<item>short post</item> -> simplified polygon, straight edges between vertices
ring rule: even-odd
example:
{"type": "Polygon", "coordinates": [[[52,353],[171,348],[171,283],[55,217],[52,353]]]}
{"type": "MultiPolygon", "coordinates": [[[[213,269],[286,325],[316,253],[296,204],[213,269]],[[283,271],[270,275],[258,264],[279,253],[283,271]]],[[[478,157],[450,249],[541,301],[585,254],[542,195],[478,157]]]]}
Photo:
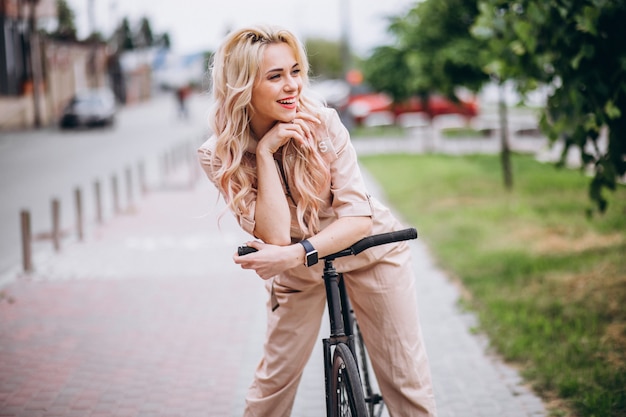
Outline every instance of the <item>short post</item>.
{"type": "Polygon", "coordinates": [[[52,231],[51,236],[53,243],[53,247],[56,252],[60,252],[60,201],[56,198],[52,200],[52,231]]]}
{"type": "Polygon", "coordinates": [[[138,164],[138,173],[139,181],[141,192],[143,195],[147,194],[148,190],[146,182],[145,171],[145,166],[144,164],[141,160],[138,164]]]}
{"type": "Polygon", "coordinates": [[[175,146],[171,148],[170,147],[169,156],[171,163],[171,167],[174,172],[178,167],[179,157],[178,159],[179,154],[178,150],[178,146],[175,146]]]}
{"type": "Polygon", "coordinates": [[[184,165],[184,164],[186,161],[186,155],[187,151],[186,147],[186,143],[183,142],[178,145],[178,157],[179,165],[184,165]]]}
{"type": "Polygon", "coordinates": [[[94,183],[94,189],[96,208],[96,220],[98,224],[102,224],[103,220],[102,210],[102,206],[101,189],[100,183],[97,179],[94,183]]]}
{"type": "Polygon", "coordinates": [[[33,268],[32,263],[32,239],[30,217],[30,212],[26,210],[22,210],[20,213],[20,225],[22,240],[22,260],[23,268],[24,272],[32,272],[33,268]]]}
{"type": "Polygon", "coordinates": [[[131,167],[127,167],[125,171],[126,184],[127,198],[127,204],[129,208],[132,208],[133,196],[132,171],[131,173],[131,167]]]}
{"type": "Polygon", "coordinates": [[[77,187],[74,192],[75,196],[76,221],[77,236],[79,241],[83,241],[84,234],[83,233],[83,216],[82,197],[81,190],[77,187]]]}
{"type": "Polygon", "coordinates": [[[185,149],[184,151],[183,146],[180,142],[176,148],[176,167],[181,167],[179,166],[183,163],[185,156],[185,149]]]}
{"type": "Polygon", "coordinates": [[[120,211],[119,198],[119,194],[117,176],[113,175],[111,179],[113,197],[114,213],[119,214],[121,210],[120,211]]]}
{"type": "Polygon", "coordinates": [[[163,173],[166,177],[169,175],[170,167],[169,155],[166,151],[166,153],[164,153],[162,158],[163,162],[163,173]]]}

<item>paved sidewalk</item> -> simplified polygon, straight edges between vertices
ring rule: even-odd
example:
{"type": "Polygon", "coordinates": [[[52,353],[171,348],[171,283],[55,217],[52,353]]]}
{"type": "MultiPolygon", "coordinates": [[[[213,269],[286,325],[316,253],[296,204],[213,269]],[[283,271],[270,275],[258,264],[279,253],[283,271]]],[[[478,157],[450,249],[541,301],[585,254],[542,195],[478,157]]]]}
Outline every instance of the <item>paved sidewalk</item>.
{"type": "MultiPolygon", "coordinates": [[[[222,208],[212,187],[204,178],[192,187],[170,187],[152,192],[138,204],[136,211],[113,219],[90,232],[84,243],[66,243],[61,253],[53,255],[37,254],[34,274],[18,276],[0,290],[0,416],[31,417],[75,416],[150,417],[241,416],[243,408],[243,398],[262,348],[265,317],[265,292],[262,281],[249,271],[242,271],[229,260],[237,245],[247,239],[227,212],[218,227],[216,219],[222,208]]],[[[422,325],[432,367],[440,416],[537,417],[546,415],[542,402],[524,387],[516,372],[488,353],[487,341],[472,333],[473,317],[457,309],[458,290],[431,260],[427,247],[419,240],[412,244],[422,325]]],[[[293,413],[294,417],[324,416],[324,403],[321,341],[305,371],[293,413]]],[[[368,178],[372,194],[381,195],[373,182],[368,178]]]]}

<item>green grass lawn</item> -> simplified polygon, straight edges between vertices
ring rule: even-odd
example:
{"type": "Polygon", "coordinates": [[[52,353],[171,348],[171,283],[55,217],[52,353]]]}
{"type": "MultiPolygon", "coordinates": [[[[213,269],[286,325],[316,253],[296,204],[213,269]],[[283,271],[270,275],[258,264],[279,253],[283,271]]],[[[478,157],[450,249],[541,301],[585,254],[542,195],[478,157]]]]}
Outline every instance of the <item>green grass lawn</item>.
{"type": "Polygon", "coordinates": [[[558,169],[552,165],[538,163],[528,156],[514,155],[514,189],[508,193],[503,187],[498,156],[477,155],[458,157],[439,155],[380,155],[360,158],[364,167],[377,178],[390,202],[420,233],[420,237],[432,250],[441,266],[465,287],[464,305],[478,313],[481,330],[487,333],[495,349],[507,360],[515,364],[535,389],[549,404],[554,415],[603,416],[626,416],[626,187],[622,186],[614,193],[606,194],[610,201],[608,212],[587,218],[584,211],[592,205],[586,194],[590,178],[577,171],[558,169]]]}
{"type": "Polygon", "coordinates": [[[352,138],[358,138],[381,137],[406,137],[408,134],[406,129],[399,126],[393,125],[383,125],[381,126],[366,127],[364,126],[355,126],[350,133],[352,138]]]}

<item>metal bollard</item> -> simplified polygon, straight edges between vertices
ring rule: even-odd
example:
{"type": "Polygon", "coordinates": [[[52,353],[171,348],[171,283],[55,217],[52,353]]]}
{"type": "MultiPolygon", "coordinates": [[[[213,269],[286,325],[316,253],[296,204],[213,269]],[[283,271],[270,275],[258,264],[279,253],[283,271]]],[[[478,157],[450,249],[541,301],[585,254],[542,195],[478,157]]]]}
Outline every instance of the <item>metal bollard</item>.
{"type": "Polygon", "coordinates": [[[33,268],[32,261],[32,236],[31,231],[30,212],[26,210],[22,210],[20,213],[20,221],[22,240],[22,260],[23,268],[24,272],[32,272],[33,268]]]}
{"type": "Polygon", "coordinates": [[[148,190],[148,188],[146,182],[145,170],[145,166],[143,162],[139,162],[138,165],[138,173],[139,181],[141,192],[143,195],[147,194],[148,190]]]}
{"type": "Polygon", "coordinates": [[[83,241],[84,234],[83,233],[83,218],[82,197],[81,190],[77,187],[74,192],[75,196],[76,221],[77,236],[79,241],[83,241]]]}
{"type": "Polygon", "coordinates": [[[132,172],[130,167],[127,167],[125,171],[126,186],[127,196],[127,205],[129,209],[132,209],[133,204],[133,191],[132,176],[132,172]]]}
{"type": "Polygon", "coordinates": [[[96,220],[98,224],[102,224],[103,221],[102,208],[101,189],[100,182],[96,180],[94,183],[94,189],[96,208],[96,220]]]}
{"type": "Polygon", "coordinates": [[[51,236],[53,244],[53,247],[56,252],[60,252],[60,201],[57,199],[52,199],[52,231],[51,236]]]}
{"type": "Polygon", "coordinates": [[[119,199],[119,194],[117,176],[113,175],[111,179],[112,190],[113,196],[113,202],[114,210],[115,214],[119,214],[121,210],[120,208],[119,199]]]}
{"type": "Polygon", "coordinates": [[[167,153],[164,153],[162,157],[162,174],[165,178],[166,177],[169,175],[170,167],[168,155],[167,153]]]}

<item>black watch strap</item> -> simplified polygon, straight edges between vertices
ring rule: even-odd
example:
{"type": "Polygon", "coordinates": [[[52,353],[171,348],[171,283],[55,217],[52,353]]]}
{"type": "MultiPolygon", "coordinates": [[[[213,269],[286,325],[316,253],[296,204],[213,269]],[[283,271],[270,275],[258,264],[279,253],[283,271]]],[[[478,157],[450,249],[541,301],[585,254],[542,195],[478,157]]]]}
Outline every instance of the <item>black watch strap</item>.
{"type": "Polygon", "coordinates": [[[304,248],[305,250],[305,266],[309,267],[318,263],[318,252],[308,240],[306,239],[299,242],[304,248]]]}

